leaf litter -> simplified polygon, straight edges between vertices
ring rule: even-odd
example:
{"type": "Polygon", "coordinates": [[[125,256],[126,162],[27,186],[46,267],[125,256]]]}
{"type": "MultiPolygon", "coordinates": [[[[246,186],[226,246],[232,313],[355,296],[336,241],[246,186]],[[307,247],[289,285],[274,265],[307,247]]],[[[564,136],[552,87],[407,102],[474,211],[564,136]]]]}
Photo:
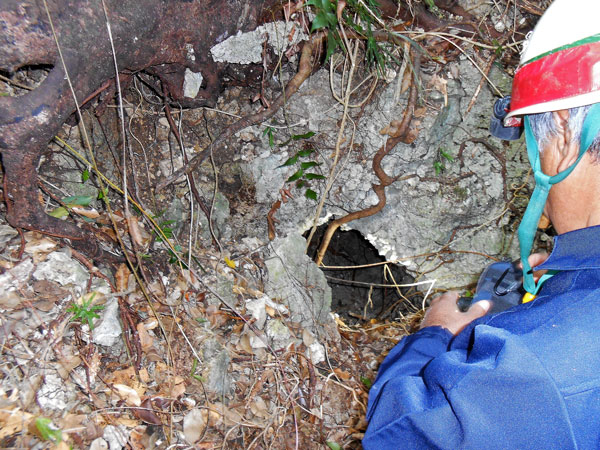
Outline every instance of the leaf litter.
{"type": "Polygon", "coordinates": [[[335,338],[323,339],[291,322],[289,308],[262,292],[257,264],[231,263],[210,249],[201,256],[203,266],[217,269],[202,282],[214,286],[227,286],[236,311],[225,306],[190,275],[171,264],[150,289],[160,295],[149,305],[125,265],[115,271],[113,290],[107,281],[83,265],[55,240],[32,232],[24,233],[25,250],[19,260],[21,240],[2,222],[0,250],[0,337],[2,344],[0,380],[0,447],[30,448],[157,449],[174,447],[203,449],[230,448],[358,448],[366,426],[364,418],[368,396],[368,386],[383,355],[399,340],[397,325],[372,323],[365,326],[350,328],[337,318],[335,338]],[[73,306],[87,304],[96,314],[74,321],[73,306]],[[116,336],[107,346],[106,333],[116,336]],[[113,304],[114,316],[108,313],[113,304]]]}

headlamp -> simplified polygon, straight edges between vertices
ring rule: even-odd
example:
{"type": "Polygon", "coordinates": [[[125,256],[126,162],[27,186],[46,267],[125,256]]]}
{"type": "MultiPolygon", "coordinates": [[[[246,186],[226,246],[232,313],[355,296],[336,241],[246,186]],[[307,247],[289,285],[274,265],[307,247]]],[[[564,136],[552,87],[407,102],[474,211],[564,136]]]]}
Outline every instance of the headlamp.
{"type": "Polygon", "coordinates": [[[516,140],[520,138],[523,130],[521,118],[515,117],[506,118],[510,110],[511,95],[497,99],[493,108],[493,112],[490,125],[490,132],[493,136],[503,140],[516,140]]]}

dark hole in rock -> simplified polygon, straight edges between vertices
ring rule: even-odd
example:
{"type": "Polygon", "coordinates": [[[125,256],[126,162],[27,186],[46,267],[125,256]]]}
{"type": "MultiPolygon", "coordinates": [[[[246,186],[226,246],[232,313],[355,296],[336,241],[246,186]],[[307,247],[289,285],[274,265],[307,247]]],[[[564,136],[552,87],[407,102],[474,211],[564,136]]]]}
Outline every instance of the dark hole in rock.
{"type": "MultiPolygon", "coordinates": [[[[382,264],[385,260],[376,249],[360,232],[355,230],[343,231],[338,229],[332,238],[323,260],[323,266],[344,266],[339,269],[322,267],[332,291],[332,301],[331,310],[339,315],[348,325],[371,319],[396,319],[419,311],[423,295],[413,287],[394,287],[394,285],[402,285],[414,283],[414,279],[402,265],[390,263],[382,264]]],[[[328,224],[320,226],[312,239],[308,254],[313,260],[328,224]]]]}
{"type": "Polygon", "coordinates": [[[47,77],[47,76],[54,66],[50,65],[41,64],[37,65],[28,65],[21,68],[11,74],[0,70],[0,84],[0,92],[4,95],[17,97],[23,95],[32,90],[36,89],[47,77]]]}

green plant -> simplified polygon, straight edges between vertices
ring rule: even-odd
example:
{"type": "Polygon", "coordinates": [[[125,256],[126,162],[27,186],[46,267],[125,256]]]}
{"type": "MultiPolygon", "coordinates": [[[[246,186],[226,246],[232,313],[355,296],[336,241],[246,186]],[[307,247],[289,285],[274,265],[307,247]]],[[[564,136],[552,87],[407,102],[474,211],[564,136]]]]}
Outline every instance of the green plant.
{"type": "MultiPolygon", "coordinates": [[[[340,11],[342,25],[366,39],[366,60],[369,65],[376,65],[379,71],[383,72],[387,63],[386,53],[376,39],[373,31],[374,25],[374,20],[379,20],[380,16],[377,0],[347,0],[345,5],[340,11]]],[[[311,32],[326,29],[328,33],[327,43],[326,60],[341,46],[342,42],[338,27],[339,23],[337,7],[340,3],[329,0],[309,0],[305,4],[313,9],[315,16],[312,22],[311,32]]]]}
{"type": "Polygon", "coordinates": [[[438,149],[438,154],[435,161],[434,161],[433,165],[436,175],[440,175],[446,168],[444,164],[443,160],[450,162],[454,162],[454,157],[443,148],[438,149]]]}
{"type": "Polygon", "coordinates": [[[171,249],[167,249],[170,256],[169,263],[170,264],[174,264],[180,261],[184,269],[188,269],[187,264],[183,263],[184,257],[187,257],[187,255],[182,255],[182,253],[183,249],[182,249],[181,245],[178,244],[173,246],[174,250],[181,255],[178,257],[171,249]]]}
{"type": "Polygon", "coordinates": [[[50,419],[41,417],[35,419],[35,424],[36,428],[40,434],[41,438],[46,441],[50,441],[56,444],[60,443],[62,440],[62,431],[55,426],[50,419]]]}
{"type": "Polygon", "coordinates": [[[97,199],[100,200],[108,199],[108,189],[105,187],[104,187],[100,189],[98,193],[97,199]]]}
{"type": "Polygon", "coordinates": [[[63,198],[62,201],[66,206],[60,206],[51,211],[49,215],[56,218],[62,218],[68,216],[69,210],[74,207],[88,207],[94,198],[93,196],[72,196],[63,198]]]}
{"type": "MultiPolygon", "coordinates": [[[[308,159],[315,150],[310,146],[298,151],[290,158],[285,161],[280,167],[287,167],[299,164],[299,169],[286,180],[287,183],[291,183],[295,182],[296,187],[299,188],[307,187],[304,195],[308,198],[317,201],[317,194],[314,190],[310,188],[310,181],[325,179],[325,176],[312,172],[308,172],[306,171],[312,168],[317,167],[321,164],[313,160],[304,161],[300,161],[300,159],[308,159]]],[[[314,132],[310,132],[302,135],[293,135],[287,142],[294,140],[307,139],[314,135],[314,132]]]]}
{"type": "Polygon", "coordinates": [[[202,383],[206,383],[206,379],[205,378],[201,376],[196,374],[196,369],[198,364],[198,360],[195,358],[194,357],[193,363],[190,374],[191,377],[202,383]]]}
{"type": "Polygon", "coordinates": [[[425,3],[428,8],[432,13],[441,18],[443,15],[439,9],[436,5],[434,1],[435,0],[424,0],[425,3]]]}
{"type": "Polygon", "coordinates": [[[105,307],[101,305],[92,305],[93,300],[96,294],[95,292],[89,296],[87,300],[83,297],[81,306],[74,302],[66,311],[73,313],[73,317],[69,321],[76,321],[85,322],[89,325],[90,331],[93,330],[93,319],[101,317],[95,312],[101,310],[105,307]]]}
{"type": "Polygon", "coordinates": [[[494,49],[495,56],[498,58],[501,58],[505,50],[502,44],[500,44],[500,42],[495,39],[492,40],[492,44],[495,48],[494,49]]]}
{"type": "Polygon", "coordinates": [[[263,131],[263,136],[268,136],[268,139],[269,145],[272,149],[274,146],[274,134],[275,128],[274,128],[270,126],[266,126],[264,130],[263,131]]]}
{"type": "Polygon", "coordinates": [[[372,385],[372,380],[369,378],[361,376],[360,379],[360,380],[367,389],[370,389],[372,385]]]}
{"type": "Polygon", "coordinates": [[[173,229],[169,226],[176,222],[175,220],[164,220],[157,224],[162,232],[162,234],[155,231],[156,237],[156,241],[159,242],[163,242],[163,234],[166,238],[170,239],[173,238],[173,229]]]}

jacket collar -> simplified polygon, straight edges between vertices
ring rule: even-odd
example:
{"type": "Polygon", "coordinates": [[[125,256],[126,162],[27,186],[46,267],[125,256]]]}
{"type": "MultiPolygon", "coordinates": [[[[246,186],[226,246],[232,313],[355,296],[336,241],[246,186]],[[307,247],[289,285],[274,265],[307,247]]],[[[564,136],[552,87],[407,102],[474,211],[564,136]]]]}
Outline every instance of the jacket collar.
{"type": "Polygon", "coordinates": [[[554,238],[554,247],[552,252],[545,262],[535,267],[535,270],[556,270],[560,271],[569,270],[594,269],[600,269],[600,226],[594,226],[569,232],[559,235],[554,238]]]}

